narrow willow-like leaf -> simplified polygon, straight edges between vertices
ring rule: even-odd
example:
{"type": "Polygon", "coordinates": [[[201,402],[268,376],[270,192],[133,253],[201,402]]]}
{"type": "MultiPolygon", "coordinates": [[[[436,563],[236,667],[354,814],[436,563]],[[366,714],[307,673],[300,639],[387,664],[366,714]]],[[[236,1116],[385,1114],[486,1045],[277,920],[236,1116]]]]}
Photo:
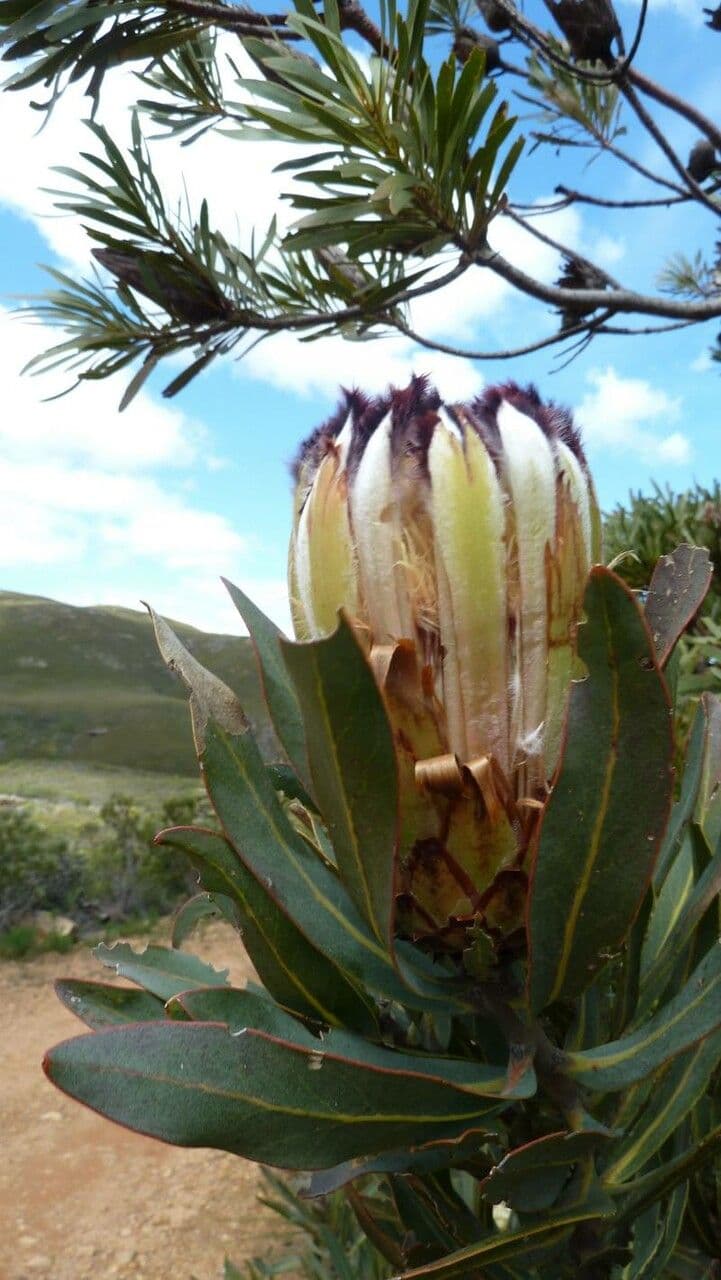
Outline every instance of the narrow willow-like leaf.
{"type": "Polygon", "coordinates": [[[209,893],[199,893],[183,903],[174,916],[171,937],[172,948],[179,949],[192,933],[200,921],[218,917],[221,913],[219,908],[209,893]]]}
{"type": "MultiPolygon", "coordinates": [[[[661,947],[643,972],[639,1016],[651,1008],[654,1000],[666,990],[679,954],[687,944],[691,942],[708,909],[721,891],[721,841],[719,846],[698,879],[679,900],[678,914],[669,932],[667,945],[661,947]]],[[[690,834],[703,843],[703,837],[697,828],[692,827],[690,834]]],[[[694,860],[694,851],[691,847],[689,859],[693,870],[694,860]]]]}
{"type": "Polygon", "coordinates": [[[397,1067],[344,1059],[316,1048],[290,1044],[250,1028],[232,1036],[224,1026],[202,1023],[166,1021],[113,1029],[67,1041],[55,1047],[45,1058],[45,1072],[59,1088],[112,1120],[175,1145],[212,1147],[283,1168],[321,1168],[416,1141],[459,1134],[500,1105],[469,1088],[462,1089],[415,1066],[405,1069],[404,1062],[419,1064],[421,1060],[375,1048],[373,1056],[398,1061],[397,1067]]]}
{"type": "Polygon", "coordinates": [[[449,1229],[448,1215],[444,1214],[442,1219],[425,1191],[423,1184],[410,1178],[390,1175],[388,1181],[399,1218],[413,1241],[413,1250],[424,1256],[442,1256],[468,1240],[459,1241],[449,1229]]]}
{"type": "Polygon", "coordinates": [[[708,752],[709,726],[708,705],[705,699],[701,699],[693,721],[688,741],[679,798],[673,806],[667,830],[663,840],[653,879],[654,893],[658,895],[682,845],[688,825],[694,815],[704,774],[704,763],[708,752]]]}
{"type": "Polygon", "coordinates": [[[56,994],[66,1007],[94,1031],[115,1025],[163,1019],[165,1014],[163,1001],[143,990],[75,979],[58,979],[55,984],[56,994]]]}
{"type": "Polygon", "coordinates": [[[712,1130],[687,1150],[650,1173],[629,1184],[628,1194],[616,1219],[616,1227],[621,1229],[634,1220],[648,1207],[663,1199],[677,1187],[687,1182],[691,1176],[715,1159],[721,1150],[721,1125],[712,1130]]]}
{"type": "Polygon", "coordinates": [[[641,1217],[634,1226],[634,1247],[632,1260],[622,1271],[622,1280],[657,1280],[668,1275],[666,1266],[678,1240],[688,1199],[688,1185],[682,1185],[674,1190],[667,1205],[663,1206],[663,1213],[656,1206],[641,1217]]]}
{"type": "Polygon", "coordinates": [[[304,725],[298,700],[281,653],[282,632],[239,588],[227,580],[223,579],[232,601],[248,629],[258,665],[264,696],[275,731],[298,777],[306,789],[310,789],[310,778],[304,725]]]}
{"type": "Polygon", "coordinates": [[[362,1176],[374,1173],[429,1173],[467,1163],[476,1157],[482,1144],[494,1131],[494,1120],[486,1117],[482,1128],[471,1129],[459,1137],[411,1146],[379,1156],[366,1157],[350,1160],[332,1168],[314,1173],[303,1194],[310,1197],[324,1196],[362,1176]]]}
{"type": "Polygon", "coordinates": [[[449,1008],[463,1000],[463,986],[407,946],[397,945],[397,957],[407,984],[397,974],[384,947],[372,933],[334,872],[315,854],[293,828],[277,798],[256,745],[250,734],[233,737],[217,727],[209,727],[203,761],[208,789],[225,832],[247,868],[269,889],[280,907],[320,952],[335,962],[361,990],[367,989],[416,1008],[449,1008]]]}
{"type": "Polygon", "coordinates": [[[691,1050],[679,1056],[650,1095],[647,1105],[634,1126],[614,1149],[613,1163],[604,1170],[604,1182],[608,1185],[622,1183],[637,1175],[673,1134],[702,1096],[714,1071],[721,1060],[721,1035],[717,1032],[704,1039],[691,1050]]]}
{"type": "Polygon", "coordinates": [[[599,565],[591,573],[584,601],[585,623],[579,629],[578,651],[589,675],[573,685],[569,700],[565,747],[558,775],[541,824],[530,890],[529,917],[530,966],[529,997],[535,1012],[557,999],[578,995],[626,936],[646,892],[668,817],[672,785],[672,745],[670,704],[664,682],[656,663],[648,630],[631,591],[611,572],[599,565]]]}
{"type": "Polygon", "coordinates": [[[299,700],[306,729],[313,788],[329,833],[345,885],[378,938],[390,949],[392,934],[395,866],[398,820],[397,771],[393,739],[382,697],[370,667],[347,620],[341,616],[337,630],[331,636],[305,644],[283,644],[282,651],[299,700]]]}
{"type": "Polygon", "coordinates": [[[219,971],[190,954],[157,946],[149,946],[137,953],[128,943],[119,942],[110,947],[102,943],[94,949],[93,954],[105,967],[113,969],[120,976],[127,978],[165,1002],[179,992],[195,986],[227,985],[228,970],[219,971]]]}
{"type": "Polygon", "coordinates": [[[671,554],[661,556],[654,569],[645,606],[645,616],[650,629],[659,665],[664,667],[676,643],[702,604],[712,581],[713,568],[708,549],[681,543],[671,554]]]}
{"type": "Polygon", "coordinates": [[[589,1088],[612,1092],[626,1088],[650,1075],[665,1063],[721,1027],[721,942],[717,942],[700,963],[681,992],[640,1028],[629,1035],[598,1048],[568,1055],[565,1069],[581,1083],[589,1088]]]}
{"type": "Polygon", "coordinates": [[[334,957],[323,953],[309,936],[302,931],[277,895],[275,883],[270,874],[257,876],[223,837],[215,833],[194,828],[174,828],[159,834],[158,842],[183,849],[199,873],[201,882],[212,895],[221,894],[233,902],[236,914],[235,923],[241,929],[246,950],[262,982],[277,1001],[298,1013],[332,1025],[347,1025],[372,1034],[377,1026],[370,999],[352,982],[334,957]]]}
{"type": "Polygon", "coordinates": [[[481,1192],[484,1199],[493,1204],[504,1202],[521,1212],[543,1212],[552,1206],[567,1183],[573,1167],[577,1162],[595,1151],[605,1139],[598,1133],[575,1132],[558,1132],[535,1140],[508,1153],[483,1182],[481,1192]]]}
{"type": "Polygon", "coordinates": [[[501,1233],[496,1232],[475,1244],[459,1249],[443,1258],[405,1272],[394,1280],[453,1280],[467,1280],[474,1270],[496,1262],[525,1257],[532,1248],[559,1237],[565,1229],[581,1222],[597,1220],[608,1216],[609,1208],[606,1197],[600,1196],[535,1222],[525,1222],[520,1230],[501,1233]]]}
{"type": "Polygon", "coordinates": [[[677,1245],[669,1261],[668,1268],[668,1275],[674,1280],[717,1280],[718,1272],[717,1260],[685,1245],[677,1245]]]}

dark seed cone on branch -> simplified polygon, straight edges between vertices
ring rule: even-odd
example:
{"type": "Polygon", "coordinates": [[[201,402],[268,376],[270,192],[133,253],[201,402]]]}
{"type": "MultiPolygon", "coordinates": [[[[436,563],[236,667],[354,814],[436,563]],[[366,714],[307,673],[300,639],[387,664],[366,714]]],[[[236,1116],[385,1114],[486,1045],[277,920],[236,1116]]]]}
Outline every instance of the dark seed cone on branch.
{"type": "MultiPolygon", "coordinates": [[[[585,290],[606,288],[608,284],[607,277],[599,270],[589,264],[565,255],[563,270],[556,283],[558,287],[580,291],[585,290]]],[[[568,304],[559,309],[562,329],[572,328],[585,316],[591,314],[598,308],[585,304],[580,297],[577,305],[568,304]]]]}
{"type": "Polygon", "coordinates": [[[210,281],[186,267],[169,254],[144,250],[137,252],[112,248],[94,248],[91,253],[115,278],[160,306],[176,319],[188,325],[202,325],[226,318],[232,313],[232,306],[210,281]]]}
{"type": "Polygon", "coordinates": [[[572,54],[577,61],[600,62],[609,67],[613,67],[615,59],[611,48],[619,33],[618,22],[610,0],[548,0],[548,4],[557,24],[565,36],[572,54]]]}

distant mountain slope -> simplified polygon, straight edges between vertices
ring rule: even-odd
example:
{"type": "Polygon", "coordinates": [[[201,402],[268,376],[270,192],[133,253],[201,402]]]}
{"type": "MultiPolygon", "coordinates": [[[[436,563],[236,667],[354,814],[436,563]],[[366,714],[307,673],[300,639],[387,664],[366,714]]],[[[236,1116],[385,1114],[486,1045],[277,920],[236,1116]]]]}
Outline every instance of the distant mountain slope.
{"type": "MultiPolygon", "coordinates": [[[[34,596],[0,591],[0,763],[22,758],[77,761],[98,765],[117,765],[142,770],[191,775],[197,772],[192,742],[185,690],[168,672],[158,654],[150,621],[144,613],[113,607],[77,607],[34,596]]],[[[267,751],[272,750],[272,734],[262,702],[251,646],[247,638],[205,633],[183,624],[173,624],[182,640],[200,662],[212,670],[237,692],[267,751]]]]}

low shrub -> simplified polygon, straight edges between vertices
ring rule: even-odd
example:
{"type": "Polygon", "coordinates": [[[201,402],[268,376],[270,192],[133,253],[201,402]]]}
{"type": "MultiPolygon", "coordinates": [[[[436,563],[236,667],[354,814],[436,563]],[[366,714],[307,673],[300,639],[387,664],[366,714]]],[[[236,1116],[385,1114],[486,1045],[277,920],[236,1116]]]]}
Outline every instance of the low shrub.
{"type": "Polygon", "coordinates": [[[77,852],[70,847],[65,839],[57,836],[21,806],[0,807],[0,931],[6,931],[30,912],[41,909],[71,915],[82,896],[82,864],[77,852]]]}

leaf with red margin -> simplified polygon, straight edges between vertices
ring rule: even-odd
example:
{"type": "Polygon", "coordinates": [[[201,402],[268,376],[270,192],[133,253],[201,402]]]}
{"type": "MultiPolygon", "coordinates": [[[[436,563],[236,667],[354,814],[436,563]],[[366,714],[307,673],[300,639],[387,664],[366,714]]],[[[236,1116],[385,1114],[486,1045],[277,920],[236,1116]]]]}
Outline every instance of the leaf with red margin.
{"type": "Polygon", "coordinates": [[[286,1042],[250,1027],[234,1035],[218,1024],[165,1021],[115,1028],[63,1042],[48,1053],[43,1066],[50,1080],[69,1095],[122,1125],[175,1145],[225,1150],[276,1167],[302,1169],[328,1167],[352,1158],[398,1148],[407,1143],[460,1135],[484,1116],[497,1113],[503,1104],[495,1097],[483,1096],[479,1089],[492,1086],[492,1070],[480,1064],[397,1053],[345,1035],[338,1052],[286,1042]]]}
{"type": "Polygon", "coordinates": [[[276,733],[296,774],[306,789],[310,789],[310,777],[304,724],[298,700],[281,653],[281,641],[285,638],[280,630],[254,603],[247,595],[224,577],[223,582],[250,635],[259,671],[264,698],[276,733]]]}
{"type": "Polygon", "coordinates": [[[585,623],[579,628],[578,652],[589,674],[571,686],[562,759],[537,835],[529,898],[528,923],[530,957],[529,998],[534,1013],[558,999],[578,996],[626,937],[648,886],[668,819],[673,787],[673,750],[671,710],[666,685],[656,662],[649,630],[632,593],[612,571],[598,565],[591,572],[584,600],[585,623]]]}
{"type": "Polygon", "coordinates": [[[698,611],[709,589],[714,571],[708,549],[681,543],[672,553],[660,557],[653,572],[645,605],[645,615],[653,641],[659,666],[664,667],[676,643],[698,611]]]}
{"type": "Polygon", "coordinates": [[[65,1007],[94,1031],[112,1026],[147,1021],[163,1020],[165,1013],[163,1001],[143,990],[89,981],[68,978],[57,980],[55,984],[56,994],[65,1007]]]}
{"type": "Polygon", "coordinates": [[[328,637],[299,645],[285,641],[280,646],[300,705],[305,729],[314,794],[327,828],[342,878],[354,902],[379,939],[391,950],[393,933],[395,868],[399,821],[397,767],[393,737],[383,699],[370,666],[349,622],[340,614],[337,630],[328,637]]]}

